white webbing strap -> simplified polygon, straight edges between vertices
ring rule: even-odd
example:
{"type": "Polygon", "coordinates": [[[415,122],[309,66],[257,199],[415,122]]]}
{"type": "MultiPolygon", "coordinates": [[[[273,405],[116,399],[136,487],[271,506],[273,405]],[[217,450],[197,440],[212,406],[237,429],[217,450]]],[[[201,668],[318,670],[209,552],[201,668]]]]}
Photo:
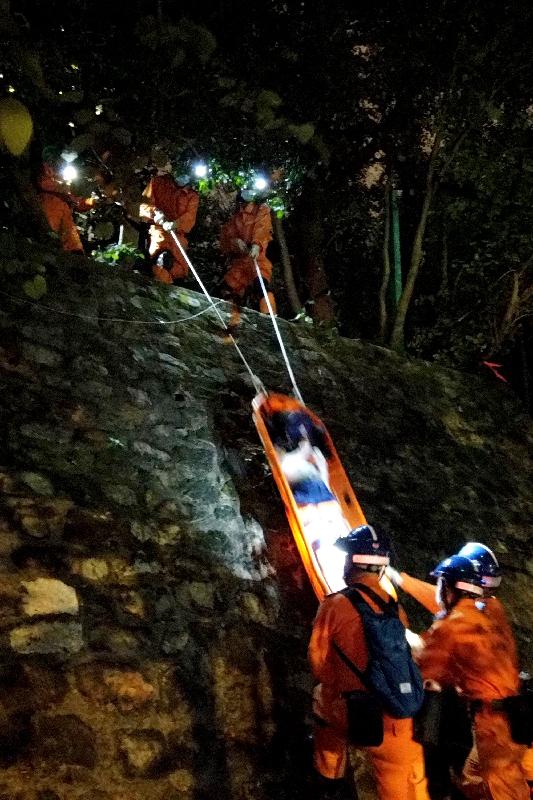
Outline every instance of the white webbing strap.
{"type": "Polygon", "coordinates": [[[295,376],[286,351],[277,322],[264,281],[263,277],[258,264],[257,259],[254,258],[254,263],[256,271],[263,294],[272,322],[285,363],[292,385],[294,394],[299,401],[304,404],[303,398],[296,382],[295,376]]]}

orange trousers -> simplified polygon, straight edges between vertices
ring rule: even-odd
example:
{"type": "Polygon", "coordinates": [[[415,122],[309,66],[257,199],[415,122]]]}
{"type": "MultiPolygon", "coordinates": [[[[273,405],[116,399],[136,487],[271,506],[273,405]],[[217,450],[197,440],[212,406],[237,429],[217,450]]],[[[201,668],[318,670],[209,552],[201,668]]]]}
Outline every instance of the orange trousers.
{"type": "MultiPolygon", "coordinates": [[[[423,748],[413,740],[413,724],[411,719],[393,719],[385,715],[384,720],[384,740],[380,746],[361,748],[368,756],[372,766],[379,800],[430,800],[425,775],[423,748]]],[[[313,707],[316,720],[314,730],[314,765],[317,771],[326,778],[335,779],[341,778],[345,775],[348,758],[347,723],[346,702],[342,697],[331,695],[320,685],[315,689],[313,707]]]]}
{"type": "Polygon", "coordinates": [[[62,249],[67,252],[79,252],[83,253],[83,247],[78,230],[74,222],[71,208],[68,203],[55,194],[42,192],[40,195],[40,200],[44,214],[51,229],[53,231],[59,235],[62,249]]]}
{"type": "MultiPolygon", "coordinates": [[[[242,298],[248,288],[252,286],[257,277],[253,259],[245,255],[232,258],[230,267],[224,277],[224,281],[230,288],[234,295],[242,298]]],[[[266,281],[270,282],[272,277],[272,263],[264,255],[260,254],[257,259],[257,261],[261,274],[266,281]]]]}
{"type": "MultiPolygon", "coordinates": [[[[154,263],[152,270],[155,279],[166,284],[172,284],[174,279],[181,279],[187,277],[189,269],[187,264],[180,250],[170,232],[164,230],[158,226],[152,225],[150,228],[150,236],[149,255],[155,262],[158,256],[164,252],[169,252],[173,263],[167,268],[154,263]]],[[[182,232],[175,232],[180,243],[186,250],[188,243],[187,239],[182,232]]]]}
{"type": "Polygon", "coordinates": [[[475,715],[474,734],[475,745],[466,762],[459,784],[459,788],[469,800],[530,800],[530,793],[524,772],[526,748],[513,742],[510,735],[509,724],[504,714],[484,708],[475,715]]]}

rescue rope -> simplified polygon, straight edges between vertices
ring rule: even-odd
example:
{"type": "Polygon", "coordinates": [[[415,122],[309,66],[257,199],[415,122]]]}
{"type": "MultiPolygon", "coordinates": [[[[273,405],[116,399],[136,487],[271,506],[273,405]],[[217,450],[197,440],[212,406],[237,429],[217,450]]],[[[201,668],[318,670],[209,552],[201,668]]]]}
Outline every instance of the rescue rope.
{"type": "MultiPolygon", "coordinates": [[[[190,321],[212,310],[210,305],[195,314],[175,320],[139,320],[115,317],[103,317],[77,313],[55,308],[39,302],[30,300],[12,295],[4,291],[0,290],[0,294],[16,302],[27,304],[61,315],[92,321],[118,323],[125,323],[133,325],[173,325],[190,321]]],[[[222,304],[226,301],[220,300],[215,304],[217,306],[222,304]]]]}
{"type": "Polygon", "coordinates": [[[238,345],[236,340],[226,322],[222,316],[192,263],[178,238],[172,229],[170,233],[174,241],[201,289],[203,293],[216,313],[228,337],[233,344],[244,365],[248,372],[255,390],[258,393],[266,391],[260,379],[256,376],[238,345]]]}
{"type": "Polygon", "coordinates": [[[296,382],[296,379],[285,348],[277,322],[276,317],[273,311],[269,296],[256,258],[254,258],[254,263],[256,271],[263,294],[272,322],[285,363],[292,385],[294,394],[299,401],[304,405],[305,405],[303,398],[296,382]]]}

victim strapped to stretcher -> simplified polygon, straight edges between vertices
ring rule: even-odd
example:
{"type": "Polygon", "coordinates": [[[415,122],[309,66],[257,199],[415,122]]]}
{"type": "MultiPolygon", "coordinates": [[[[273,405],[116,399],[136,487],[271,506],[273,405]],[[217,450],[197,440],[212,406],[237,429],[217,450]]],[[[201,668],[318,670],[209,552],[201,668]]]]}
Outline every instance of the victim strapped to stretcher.
{"type": "MultiPolygon", "coordinates": [[[[274,414],[294,412],[308,417],[313,425],[320,429],[325,441],[327,454],[328,488],[335,499],[333,503],[318,503],[311,509],[314,514],[318,514],[317,523],[321,525],[320,506],[338,505],[338,517],[343,520],[338,527],[338,537],[346,534],[349,530],[365,523],[366,519],[348,479],[329,433],[319,418],[302,403],[295,399],[281,394],[264,394],[260,393],[253,400],[253,418],[271,468],[273,476],[284,504],[287,517],[294,539],[304,566],[318,599],[322,600],[324,596],[339,588],[326,573],[323,560],[317,552],[317,527],[310,524],[310,505],[297,502],[293,489],[282,466],[279,450],[272,439],[270,421],[274,414]]],[[[339,566],[341,581],[342,570],[339,566]]],[[[326,525],[325,517],[322,524],[326,525]]],[[[340,557],[340,552],[335,556],[340,557]]]]}

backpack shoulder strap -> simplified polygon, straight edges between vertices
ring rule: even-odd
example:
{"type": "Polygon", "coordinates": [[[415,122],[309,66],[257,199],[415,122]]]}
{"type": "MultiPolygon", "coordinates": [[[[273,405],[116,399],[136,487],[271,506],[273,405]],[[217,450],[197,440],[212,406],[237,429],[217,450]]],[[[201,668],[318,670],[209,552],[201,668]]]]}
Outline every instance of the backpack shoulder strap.
{"type": "Polygon", "coordinates": [[[365,673],[357,667],[354,663],[344,652],[339,646],[335,640],[332,641],[332,646],[346,666],[356,675],[366,688],[370,690],[372,688],[366,677],[365,673]]]}
{"type": "Polygon", "coordinates": [[[372,610],[365,601],[365,596],[373,601],[383,613],[398,613],[398,603],[391,597],[386,601],[372,589],[363,584],[356,583],[343,592],[355,608],[360,607],[361,600],[372,610]]]}

